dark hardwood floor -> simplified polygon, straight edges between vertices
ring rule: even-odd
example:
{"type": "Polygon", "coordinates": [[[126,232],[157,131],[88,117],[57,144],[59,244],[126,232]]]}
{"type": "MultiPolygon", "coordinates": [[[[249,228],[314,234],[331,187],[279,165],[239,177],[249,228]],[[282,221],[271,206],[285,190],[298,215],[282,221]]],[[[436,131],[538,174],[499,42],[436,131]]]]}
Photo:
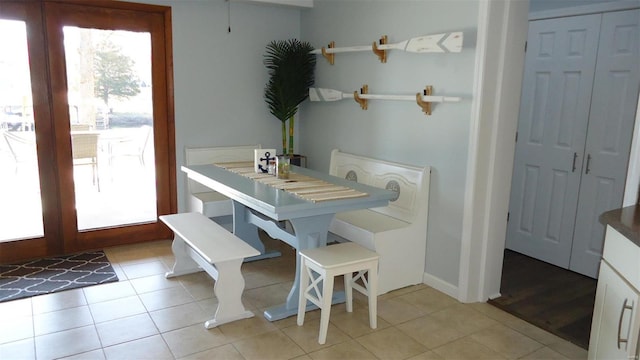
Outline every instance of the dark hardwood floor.
{"type": "Polygon", "coordinates": [[[597,280],[582,275],[532,258],[510,250],[505,250],[500,297],[487,302],[528,322],[555,334],[585,349],[588,347],[597,280]]]}

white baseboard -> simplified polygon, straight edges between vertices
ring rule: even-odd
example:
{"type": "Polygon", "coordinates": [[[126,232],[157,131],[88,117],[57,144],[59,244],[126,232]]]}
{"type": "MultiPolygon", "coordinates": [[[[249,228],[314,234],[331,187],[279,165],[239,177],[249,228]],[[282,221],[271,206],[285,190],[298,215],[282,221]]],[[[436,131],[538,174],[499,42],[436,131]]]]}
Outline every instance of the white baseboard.
{"type": "Polygon", "coordinates": [[[430,274],[424,272],[423,277],[423,283],[441,292],[454,298],[454,299],[458,299],[458,287],[430,274]]]}

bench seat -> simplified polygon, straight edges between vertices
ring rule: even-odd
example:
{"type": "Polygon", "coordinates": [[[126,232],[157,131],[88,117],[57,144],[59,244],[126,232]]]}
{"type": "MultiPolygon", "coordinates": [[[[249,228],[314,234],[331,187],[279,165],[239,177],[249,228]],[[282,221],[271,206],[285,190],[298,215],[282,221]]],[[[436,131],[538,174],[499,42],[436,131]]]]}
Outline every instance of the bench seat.
{"type": "Polygon", "coordinates": [[[170,278],[201,271],[205,271],[215,280],[214,291],[218,301],[218,306],[213,319],[205,322],[205,328],[212,328],[225,323],[255,316],[252,312],[246,310],[242,303],[241,298],[245,283],[241,271],[241,266],[245,258],[259,255],[260,252],[215,222],[200,213],[192,212],[179,214],[163,215],[158,218],[174,232],[172,248],[175,258],[175,262],[171,271],[166,273],[166,278],[170,278]]]}
{"type": "Polygon", "coordinates": [[[211,217],[216,217],[230,215],[232,214],[232,203],[229,198],[215,191],[206,191],[208,192],[191,193],[189,201],[189,210],[198,212],[204,214],[211,215],[211,217]]]}
{"type": "Polygon", "coordinates": [[[411,224],[371,210],[366,209],[364,210],[359,210],[344,212],[336,214],[336,220],[334,224],[334,229],[339,232],[346,235],[350,238],[358,238],[370,242],[373,247],[373,241],[376,234],[381,233],[398,230],[410,226],[411,224]]]}

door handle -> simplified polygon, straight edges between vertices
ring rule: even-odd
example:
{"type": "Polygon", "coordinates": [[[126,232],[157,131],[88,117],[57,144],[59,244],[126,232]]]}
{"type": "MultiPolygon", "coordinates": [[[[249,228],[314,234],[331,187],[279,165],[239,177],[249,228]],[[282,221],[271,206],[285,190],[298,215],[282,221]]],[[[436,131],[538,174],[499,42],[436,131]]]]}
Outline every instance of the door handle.
{"type": "Polygon", "coordinates": [[[575,172],[576,168],[576,162],[578,155],[575,151],[573,155],[572,172],[575,172]]]}
{"type": "Polygon", "coordinates": [[[631,310],[633,313],[633,305],[627,305],[627,303],[628,299],[625,298],[621,309],[619,321],[618,326],[617,345],[618,349],[621,349],[621,344],[624,343],[625,345],[625,352],[628,342],[628,333],[626,339],[621,338],[622,324],[623,317],[626,310],[631,310]]]}
{"type": "Polygon", "coordinates": [[[588,153],[587,158],[585,174],[588,174],[590,171],[590,167],[591,155],[589,154],[588,153]]]}

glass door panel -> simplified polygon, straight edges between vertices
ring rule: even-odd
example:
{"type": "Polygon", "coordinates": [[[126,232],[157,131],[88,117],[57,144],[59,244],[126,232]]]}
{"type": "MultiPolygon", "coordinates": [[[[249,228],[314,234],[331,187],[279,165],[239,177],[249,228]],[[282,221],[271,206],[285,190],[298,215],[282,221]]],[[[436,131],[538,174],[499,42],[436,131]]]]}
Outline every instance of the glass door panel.
{"type": "Polygon", "coordinates": [[[73,162],[73,178],[78,231],[83,231],[152,222],[157,221],[156,174],[153,143],[153,111],[151,71],[151,38],[148,32],[116,31],[63,26],[68,93],[70,130],[73,162]]]}
{"type": "Polygon", "coordinates": [[[25,21],[0,19],[0,56],[0,174],[0,218],[3,224],[0,228],[0,242],[40,237],[44,235],[43,218],[34,119],[26,28],[25,21]]]}

